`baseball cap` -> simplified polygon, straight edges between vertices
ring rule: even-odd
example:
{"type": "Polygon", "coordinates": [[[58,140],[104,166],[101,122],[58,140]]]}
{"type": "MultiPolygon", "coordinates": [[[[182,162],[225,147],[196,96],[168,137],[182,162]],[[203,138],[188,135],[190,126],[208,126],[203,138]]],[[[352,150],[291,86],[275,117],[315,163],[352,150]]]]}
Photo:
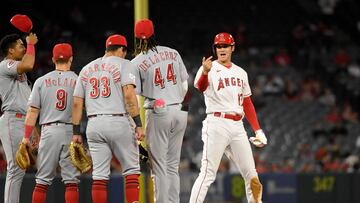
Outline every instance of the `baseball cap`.
{"type": "Polygon", "coordinates": [[[72,50],[72,46],[70,44],[66,43],[59,43],[61,44],[56,44],[53,49],[53,57],[55,60],[62,59],[67,59],[71,58],[73,54],[72,50]]]}
{"type": "Polygon", "coordinates": [[[234,39],[231,34],[223,32],[218,34],[217,34],[214,39],[214,45],[222,44],[233,45],[235,44],[234,39]]]}
{"type": "Polygon", "coordinates": [[[26,33],[30,33],[31,30],[33,26],[33,24],[30,18],[26,15],[16,14],[11,18],[10,23],[14,26],[19,30],[26,33]]]}
{"type": "Polygon", "coordinates": [[[147,39],[151,37],[154,33],[154,29],[153,22],[151,20],[147,19],[143,19],[138,21],[135,23],[134,34],[135,32],[135,37],[141,39],[147,39]]]}
{"type": "Polygon", "coordinates": [[[117,34],[115,34],[110,36],[109,36],[106,41],[106,47],[113,45],[119,45],[127,47],[127,41],[125,37],[121,35],[117,34]]]}

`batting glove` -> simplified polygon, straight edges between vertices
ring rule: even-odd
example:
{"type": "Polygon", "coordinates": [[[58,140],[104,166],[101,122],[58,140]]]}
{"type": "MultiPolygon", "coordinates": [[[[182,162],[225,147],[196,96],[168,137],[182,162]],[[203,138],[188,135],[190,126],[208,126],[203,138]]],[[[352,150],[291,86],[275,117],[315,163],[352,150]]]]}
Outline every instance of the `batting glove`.
{"type": "Polygon", "coordinates": [[[266,145],[267,143],[267,139],[263,131],[263,130],[260,129],[255,132],[255,137],[251,137],[250,136],[249,141],[257,147],[262,147],[266,145]]]}

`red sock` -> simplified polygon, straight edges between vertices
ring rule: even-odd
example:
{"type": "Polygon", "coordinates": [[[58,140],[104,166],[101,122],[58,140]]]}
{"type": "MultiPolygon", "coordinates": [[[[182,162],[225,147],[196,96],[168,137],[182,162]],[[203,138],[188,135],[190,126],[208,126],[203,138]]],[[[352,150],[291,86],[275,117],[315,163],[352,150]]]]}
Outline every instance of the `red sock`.
{"type": "Polygon", "coordinates": [[[93,203],[106,203],[107,201],[107,180],[94,180],[92,186],[92,195],[93,203]]]}
{"type": "Polygon", "coordinates": [[[126,181],[125,190],[127,203],[139,202],[139,175],[137,174],[133,174],[131,175],[126,176],[126,181]]]}
{"type": "Polygon", "coordinates": [[[65,198],[65,202],[68,203],[78,203],[78,199],[79,195],[78,190],[78,184],[74,183],[69,183],[67,184],[66,185],[65,198]]]}
{"type": "Polygon", "coordinates": [[[46,190],[47,192],[48,185],[38,184],[37,183],[34,189],[32,199],[32,203],[44,203],[46,199],[46,190]]]}

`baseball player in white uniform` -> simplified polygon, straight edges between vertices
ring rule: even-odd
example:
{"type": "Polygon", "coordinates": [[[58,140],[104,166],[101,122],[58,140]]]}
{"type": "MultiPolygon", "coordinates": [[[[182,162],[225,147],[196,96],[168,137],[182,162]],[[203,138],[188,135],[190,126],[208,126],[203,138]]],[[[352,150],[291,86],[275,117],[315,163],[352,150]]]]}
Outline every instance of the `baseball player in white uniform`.
{"type": "Polygon", "coordinates": [[[107,202],[107,183],[109,179],[110,171],[110,163],[112,159],[112,153],[120,161],[122,168],[122,173],[125,178],[125,193],[127,203],[138,203],[139,199],[139,176],[140,172],[139,157],[139,152],[137,140],[142,140],[144,136],[144,130],[142,129],[135,89],[135,68],[129,60],[124,59],[127,52],[127,43],[126,38],[121,35],[112,35],[106,41],[106,48],[105,55],[89,63],[81,71],[76,86],[74,94],[73,121],[73,141],[78,142],[82,142],[80,134],[80,123],[83,105],[85,102],[88,119],[89,117],[86,133],[91,156],[93,161],[93,168],[92,177],[93,179],[92,192],[93,203],[103,203],[107,202]],[[135,124],[135,129],[131,122],[129,113],[135,124]]]}
{"type": "Polygon", "coordinates": [[[32,203],[45,203],[47,188],[52,182],[55,176],[58,165],[60,166],[62,179],[65,185],[65,203],[78,203],[78,177],[80,173],[71,162],[68,147],[72,138],[72,112],[73,94],[77,79],[77,75],[70,70],[72,62],[72,48],[70,44],[66,43],[62,43],[54,46],[52,59],[55,65],[55,70],[41,77],[36,80],[28,102],[29,106],[25,120],[25,131],[22,143],[29,145],[29,140],[30,134],[36,123],[38,116],[40,115],[39,123],[41,126],[41,137],[38,151],[37,164],[38,170],[36,174],[36,184],[33,192],[32,203]]]}
{"type": "Polygon", "coordinates": [[[202,203],[204,200],[209,187],[215,179],[219,164],[224,153],[234,162],[243,177],[245,181],[246,195],[249,203],[262,203],[262,186],[260,182],[256,171],[251,147],[242,120],[245,115],[255,132],[256,136],[249,139],[256,147],[263,147],[267,142],[266,136],[260,128],[257,118],[255,109],[250,98],[251,92],[246,71],[240,67],[231,62],[231,57],[235,47],[235,43],[233,37],[227,33],[220,33],[215,36],[213,47],[217,60],[212,61],[212,56],[203,59],[194,81],[194,85],[199,91],[203,92],[205,100],[207,117],[203,122],[202,134],[203,150],[200,173],[193,186],[189,203],[202,203]]]}
{"type": "Polygon", "coordinates": [[[136,48],[135,54],[137,55],[132,61],[136,67],[139,74],[140,84],[136,86],[139,94],[145,97],[144,106],[146,110],[146,140],[151,162],[151,173],[154,185],[154,198],[156,203],[179,203],[180,184],[178,170],[182,143],[187,123],[187,112],[182,110],[182,103],[188,87],[188,73],[180,55],[177,51],[168,47],[157,45],[154,36],[154,29],[152,21],[148,19],[144,19],[136,22],[135,26],[136,48]]]}
{"type": "Polygon", "coordinates": [[[3,38],[0,43],[1,50],[4,60],[0,62],[0,97],[2,102],[1,109],[3,113],[0,119],[0,138],[5,152],[7,163],[7,171],[4,196],[4,203],[19,203],[20,190],[25,171],[19,168],[15,160],[16,151],[24,133],[24,122],[27,109],[27,102],[31,92],[31,88],[28,84],[26,73],[32,71],[35,63],[35,45],[38,41],[36,34],[31,33],[26,38],[27,47],[25,47],[21,38],[19,35],[15,34],[8,35],[3,38]]]}

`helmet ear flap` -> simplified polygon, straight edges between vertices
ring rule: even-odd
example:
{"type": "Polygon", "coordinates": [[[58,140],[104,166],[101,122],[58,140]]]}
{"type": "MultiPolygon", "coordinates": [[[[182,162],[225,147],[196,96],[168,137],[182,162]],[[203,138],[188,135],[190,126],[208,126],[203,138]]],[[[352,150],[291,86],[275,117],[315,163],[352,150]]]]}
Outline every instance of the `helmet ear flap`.
{"type": "Polygon", "coordinates": [[[213,59],[217,59],[216,45],[214,44],[212,47],[212,51],[213,59]]]}

